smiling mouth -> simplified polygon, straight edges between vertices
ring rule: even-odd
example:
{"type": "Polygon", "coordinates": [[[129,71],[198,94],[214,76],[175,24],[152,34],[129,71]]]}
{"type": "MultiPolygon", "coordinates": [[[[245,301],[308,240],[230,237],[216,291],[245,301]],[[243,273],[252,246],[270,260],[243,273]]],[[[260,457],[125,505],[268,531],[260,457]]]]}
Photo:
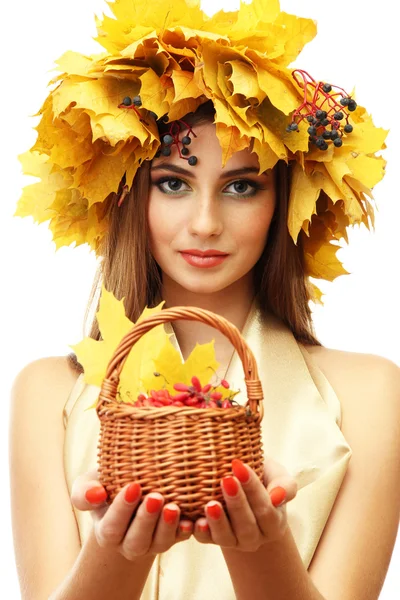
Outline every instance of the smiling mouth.
{"type": "Polygon", "coordinates": [[[201,268],[214,267],[222,263],[228,256],[228,254],[212,255],[204,256],[191,254],[186,252],[181,252],[182,258],[192,266],[201,268]]]}

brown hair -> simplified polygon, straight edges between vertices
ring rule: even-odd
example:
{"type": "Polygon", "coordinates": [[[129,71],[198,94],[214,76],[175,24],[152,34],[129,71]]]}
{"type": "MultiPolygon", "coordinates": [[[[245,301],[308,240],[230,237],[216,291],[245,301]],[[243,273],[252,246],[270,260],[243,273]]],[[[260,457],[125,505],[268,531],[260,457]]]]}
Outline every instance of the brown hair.
{"type": "MultiPolygon", "coordinates": [[[[98,310],[98,300],[96,296],[102,284],[119,299],[124,298],[125,311],[130,321],[136,321],[146,306],[153,307],[161,302],[161,270],[150,252],[147,231],[147,203],[142,200],[148,198],[151,162],[146,159],[138,169],[129,193],[119,208],[117,195],[113,192],[107,199],[109,215],[109,228],[104,238],[99,252],[102,258],[95,277],[85,315],[85,325],[89,322],[88,335],[97,341],[101,338],[95,314],[89,320],[89,313],[98,310]]],[[[286,227],[291,177],[291,165],[279,160],[274,169],[277,197],[277,205],[271,223],[265,248],[255,267],[255,287],[261,311],[272,312],[290,328],[296,340],[303,343],[322,346],[315,336],[309,302],[312,293],[305,273],[301,234],[296,247],[286,227]]],[[[207,101],[194,112],[184,117],[185,122],[194,125],[214,120],[215,110],[211,101],[207,101]]],[[[160,136],[167,131],[168,125],[159,121],[160,136]]],[[[71,355],[74,366],[79,369],[76,357],[71,355]]]]}

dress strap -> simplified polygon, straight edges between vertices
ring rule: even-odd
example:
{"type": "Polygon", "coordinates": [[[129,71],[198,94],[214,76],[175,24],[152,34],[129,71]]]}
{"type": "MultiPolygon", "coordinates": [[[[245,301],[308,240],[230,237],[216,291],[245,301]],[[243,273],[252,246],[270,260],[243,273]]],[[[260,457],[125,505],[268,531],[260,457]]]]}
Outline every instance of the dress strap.
{"type": "Polygon", "coordinates": [[[66,428],[70,414],[76,402],[83,391],[86,385],[84,379],[84,373],[81,373],[78,377],[68,397],[63,409],[63,419],[64,429],[66,428]]]}

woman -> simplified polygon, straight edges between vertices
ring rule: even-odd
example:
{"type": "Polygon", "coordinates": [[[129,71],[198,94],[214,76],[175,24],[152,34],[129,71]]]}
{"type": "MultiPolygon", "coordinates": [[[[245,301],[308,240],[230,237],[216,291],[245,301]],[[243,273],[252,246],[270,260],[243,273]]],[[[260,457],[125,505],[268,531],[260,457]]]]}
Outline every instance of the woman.
{"type": "MultiPolygon", "coordinates": [[[[256,355],[265,395],[266,414],[262,423],[265,451],[264,486],[249,467],[236,460],[232,474],[222,485],[230,520],[217,502],[194,524],[179,518],[179,505],[163,506],[163,496],[155,491],[143,498],[138,483],[127,484],[109,507],[100,487],[95,466],[99,424],[94,411],[84,412],[99,391],[85,383],[77,363],[62,357],[43,359],[27,366],[18,376],[13,391],[11,442],[14,530],[24,598],[212,598],[264,599],[377,598],[385,577],[396,536],[400,502],[399,368],[393,363],[379,356],[342,352],[323,347],[314,336],[308,303],[313,293],[306,276],[304,234],[295,246],[287,230],[291,169],[282,161],[260,173],[259,157],[247,147],[233,153],[222,169],[222,147],[216,133],[214,109],[209,101],[182,119],[197,134],[190,147],[197,160],[194,168],[185,164],[176,149],[141,164],[127,197],[110,194],[108,230],[101,243],[102,265],[98,276],[117,297],[124,297],[127,314],[134,321],[144,308],[165,300],[167,306],[188,305],[206,308],[227,318],[240,329],[256,355]],[[219,264],[193,258],[193,252],[218,251],[227,255],[219,264]],[[27,459],[20,443],[22,433],[33,454],[27,459]],[[228,171],[249,168],[245,178],[228,171]]],[[[240,365],[229,342],[218,332],[202,324],[178,320],[173,326],[174,342],[185,360],[196,342],[203,343],[215,337],[219,376],[240,381],[240,365]]],[[[100,339],[95,321],[90,336],[100,339]]],[[[168,126],[159,123],[160,136],[168,126]]]]}

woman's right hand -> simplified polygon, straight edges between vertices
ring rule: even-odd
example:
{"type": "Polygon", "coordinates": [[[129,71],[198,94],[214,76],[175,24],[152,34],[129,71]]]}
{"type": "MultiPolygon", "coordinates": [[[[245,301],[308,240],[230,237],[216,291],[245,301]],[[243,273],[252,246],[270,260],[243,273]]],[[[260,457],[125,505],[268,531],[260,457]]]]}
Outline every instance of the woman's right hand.
{"type": "Polygon", "coordinates": [[[129,560],[134,560],[139,557],[150,556],[165,552],[175,544],[188,539],[193,532],[193,523],[188,520],[179,521],[180,509],[177,504],[171,503],[164,506],[164,499],[161,493],[153,492],[148,494],[141,503],[142,490],[138,484],[128,484],[122,488],[111,504],[106,504],[106,491],[99,481],[97,468],[77,477],[72,486],[71,495],[72,504],[80,511],[91,511],[95,536],[100,547],[105,548],[113,548],[129,560]],[[128,488],[137,496],[130,504],[125,498],[125,494],[128,488]],[[89,492],[92,488],[96,488],[93,492],[89,492]]]}

